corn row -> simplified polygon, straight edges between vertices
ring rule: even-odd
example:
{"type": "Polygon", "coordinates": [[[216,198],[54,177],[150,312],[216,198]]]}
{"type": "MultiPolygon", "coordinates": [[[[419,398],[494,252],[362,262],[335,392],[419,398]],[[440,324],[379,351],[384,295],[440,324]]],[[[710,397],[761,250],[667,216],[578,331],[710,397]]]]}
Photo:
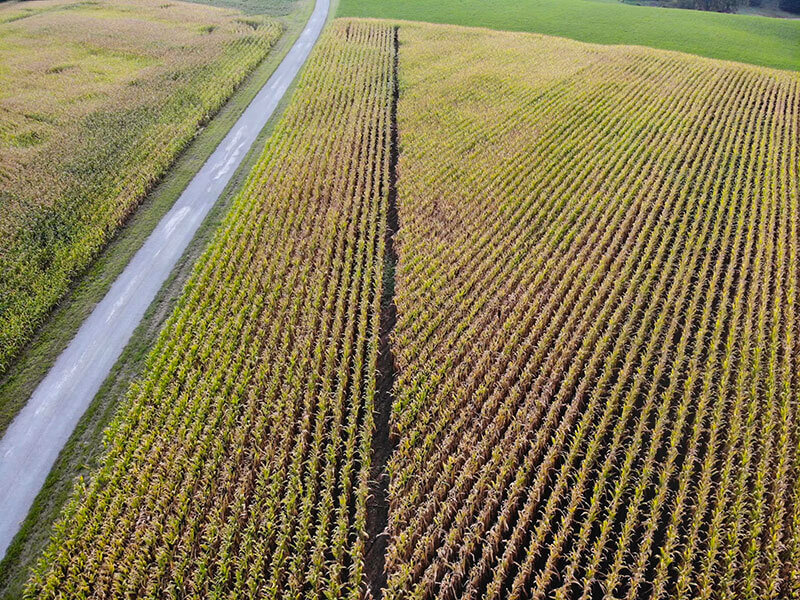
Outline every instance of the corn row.
{"type": "Polygon", "coordinates": [[[555,598],[789,597],[797,583],[797,485],[796,356],[797,352],[796,269],[798,75],[641,49],[597,47],[545,37],[406,23],[400,27],[398,211],[397,325],[393,337],[398,367],[391,424],[397,447],[390,460],[386,598],[555,598]]]}

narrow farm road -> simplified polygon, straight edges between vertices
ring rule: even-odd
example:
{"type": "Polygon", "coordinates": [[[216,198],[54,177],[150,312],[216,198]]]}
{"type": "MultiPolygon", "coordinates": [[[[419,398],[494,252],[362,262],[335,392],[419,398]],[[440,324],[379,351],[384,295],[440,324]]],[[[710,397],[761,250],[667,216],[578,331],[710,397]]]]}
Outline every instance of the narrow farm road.
{"type": "Polygon", "coordinates": [[[19,529],[61,450],[123,350],[147,309],[277,106],[308,57],[326,22],[331,0],[317,0],[312,15],[300,35],[273,74],[206,162],[87,319],[0,440],[0,559],[4,556],[8,546],[19,529]]]}

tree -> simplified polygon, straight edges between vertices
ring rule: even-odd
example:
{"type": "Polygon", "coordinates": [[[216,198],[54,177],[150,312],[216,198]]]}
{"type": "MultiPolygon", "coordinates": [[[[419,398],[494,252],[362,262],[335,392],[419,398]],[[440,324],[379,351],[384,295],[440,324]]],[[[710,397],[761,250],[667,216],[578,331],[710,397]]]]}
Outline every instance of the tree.
{"type": "Polygon", "coordinates": [[[800,0],[780,0],[779,6],[783,10],[789,12],[800,14],[800,0]]]}

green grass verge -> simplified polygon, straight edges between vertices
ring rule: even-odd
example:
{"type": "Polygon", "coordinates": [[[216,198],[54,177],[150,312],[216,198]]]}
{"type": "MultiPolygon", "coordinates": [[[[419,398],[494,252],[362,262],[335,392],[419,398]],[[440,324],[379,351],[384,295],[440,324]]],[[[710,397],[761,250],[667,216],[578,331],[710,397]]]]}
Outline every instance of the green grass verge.
{"type": "MultiPolygon", "coordinates": [[[[0,431],[4,431],[97,302],[101,300],[113,282],[272,73],[300,33],[314,7],[314,0],[298,0],[293,11],[282,19],[287,29],[273,50],[181,156],[165,179],[146,199],[86,273],[82,275],[5,376],[0,384],[0,431]]],[[[29,570],[49,540],[52,526],[70,495],[76,478],[90,476],[103,452],[103,432],[132,381],[142,370],[147,354],[180,294],[197,258],[204,250],[226,213],[232,199],[261,155],[266,140],[294,90],[293,84],[245,158],[132,336],[131,340],[62,451],[27,517],[0,564],[0,600],[20,599],[29,570]]]]}
{"type": "Polygon", "coordinates": [[[800,70],[800,20],[775,19],[766,17],[663,8],[590,0],[341,0],[337,16],[386,18],[483,27],[504,30],[533,32],[569,38],[592,43],[640,45],[783,69],[800,70]]]}

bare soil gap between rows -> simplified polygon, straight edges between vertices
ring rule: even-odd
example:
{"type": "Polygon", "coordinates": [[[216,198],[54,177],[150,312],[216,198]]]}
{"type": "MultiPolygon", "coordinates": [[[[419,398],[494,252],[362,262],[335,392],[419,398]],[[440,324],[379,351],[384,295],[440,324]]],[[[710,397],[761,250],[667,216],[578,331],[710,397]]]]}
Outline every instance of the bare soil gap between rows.
{"type": "Polygon", "coordinates": [[[393,55],[392,92],[390,111],[390,137],[387,212],[383,282],[381,303],[377,390],[375,402],[375,427],[372,443],[372,455],[370,479],[371,487],[367,510],[367,536],[365,567],[369,598],[380,600],[386,583],[385,557],[388,540],[387,533],[389,503],[388,498],[389,477],[386,466],[393,449],[393,442],[390,435],[390,418],[392,407],[392,391],[395,380],[395,359],[391,344],[391,335],[395,326],[397,313],[395,301],[395,274],[398,258],[394,245],[394,237],[398,229],[397,192],[396,188],[398,153],[397,102],[399,94],[398,81],[398,27],[393,30],[393,55]]]}

